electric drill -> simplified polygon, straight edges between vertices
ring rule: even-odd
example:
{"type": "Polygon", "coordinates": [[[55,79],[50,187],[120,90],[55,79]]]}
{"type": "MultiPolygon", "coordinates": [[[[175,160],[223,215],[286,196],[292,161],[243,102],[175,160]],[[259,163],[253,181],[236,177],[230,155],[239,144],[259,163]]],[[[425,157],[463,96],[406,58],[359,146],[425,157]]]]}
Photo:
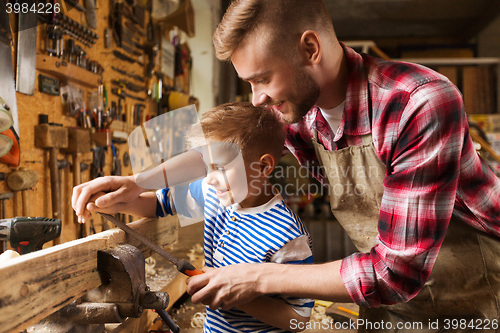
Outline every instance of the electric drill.
{"type": "Polygon", "coordinates": [[[51,219],[43,217],[15,217],[8,219],[0,219],[0,241],[9,241],[12,248],[16,250],[20,254],[25,254],[42,249],[42,246],[47,242],[59,237],[61,232],[61,219],[51,219]]]}

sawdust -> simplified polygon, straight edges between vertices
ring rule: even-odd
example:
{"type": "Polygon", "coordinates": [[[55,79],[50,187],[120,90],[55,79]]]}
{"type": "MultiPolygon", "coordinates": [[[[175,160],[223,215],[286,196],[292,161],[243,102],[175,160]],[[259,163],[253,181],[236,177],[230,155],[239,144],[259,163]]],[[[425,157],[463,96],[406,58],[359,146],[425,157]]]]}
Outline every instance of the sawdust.
{"type": "Polygon", "coordinates": [[[196,243],[189,251],[187,255],[190,261],[192,262],[199,258],[204,252],[203,246],[199,243],[196,243]]]}
{"type": "MultiPolygon", "coordinates": [[[[173,280],[178,273],[174,265],[173,265],[164,258],[155,253],[151,256],[146,259],[146,264],[145,268],[146,274],[146,279],[147,283],[151,290],[160,290],[173,280]]],[[[190,261],[192,262],[197,259],[201,256],[203,256],[203,247],[201,244],[197,243],[189,250],[187,255],[190,261]]]]}
{"type": "Polygon", "coordinates": [[[203,328],[206,317],[206,313],[204,312],[198,312],[196,313],[195,313],[191,320],[191,327],[196,328],[203,328]]]}
{"type": "Polygon", "coordinates": [[[315,305],[312,310],[311,315],[310,321],[313,322],[318,322],[322,324],[327,325],[333,323],[333,318],[329,317],[326,313],[326,307],[321,305],[315,305]]]}
{"type": "Polygon", "coordinates": [[[161,264],[161,261],[156,259],[152,257],[149,257],[149,265],[147,260],[146,267],[146,278],[147,284],[153,291],[161,290],[173,280],[177,274],[177,270],[173,265],[165,263],[161,264]]]}
{"type": "Polygon", "coordinates": [[[156,274],[156,270],[154,269],[156,264],[156,260],[152,257],[149,257],[145,259],[145,268],[146,276],[153,276],[156,274]]]}

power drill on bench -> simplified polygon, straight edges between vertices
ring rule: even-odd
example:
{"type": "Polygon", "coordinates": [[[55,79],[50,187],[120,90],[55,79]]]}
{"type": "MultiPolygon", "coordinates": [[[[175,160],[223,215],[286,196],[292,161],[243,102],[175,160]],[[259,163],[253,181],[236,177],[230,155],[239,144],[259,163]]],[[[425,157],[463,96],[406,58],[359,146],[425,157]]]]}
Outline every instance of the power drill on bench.
{"type": "Polygon", "coordinates": [[[24,254],[39,250],[40,250],[45,243],[59,237],[61,232],[61,219],[51,219],[43,217],[15,217],[10,219],[0,219],[0,241],[9,241],[12,248],[16,250],[20,254],[24,254]]]}

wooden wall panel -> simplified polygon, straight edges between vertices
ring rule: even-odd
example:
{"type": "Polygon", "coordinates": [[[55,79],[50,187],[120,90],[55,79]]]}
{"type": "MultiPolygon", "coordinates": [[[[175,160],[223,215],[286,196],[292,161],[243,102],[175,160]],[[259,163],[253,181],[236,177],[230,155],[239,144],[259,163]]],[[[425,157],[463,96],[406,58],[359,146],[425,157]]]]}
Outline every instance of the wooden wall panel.
{"type": "MultiPolygon", "coordinates": [[[[59,123],[68,127],[78,126],[75,118],[69,117],[64,114],[60,96],[52,96],[38,91],[38,76],[41,72],[36,70],[36,90],[34,96],[17,93],[17,99],[19,119],[21,158],[20,168],[27,168],[36,172],[39,177],[39,183],[28,193],[31,216],[39,216],[52,217],[50,179],[50,175],[48,167],[48,152],[34,147],[34,128],[38,123],[38,114],[48,114],[50,122],[59,123]]],[[[90,48],[84,47],[88,58],[99,62],[104,67],[103,82],[111,88],[116,86],[110,84],[112,79],[126,79],[137,85],[142,84],[112,70],[111,66],[118,67],[138,75],[143,75],[145,69],[137,63],[132,64],[114,57],[112,50],[116,49],[128,55],[125,51],[116,47],[115,41],[111,38],[111,48],[105,49],[104,31],[108,26],[109,0],[97,0],[96,10],[97,18],[97,30],[93,30],[100,36],[96,43],[90,48]]],[[[79,233],[79,226],[74,220],[71,205],[71,193],[73,185],[73,178],[71,169],[60,170],[61,192],[61,217],[63,224],[63,232],[60,238],[56,243],[61,243],[75,239],[79,233]]],[[[5,202],[5,218],[25,215],[22,209],[21,194],[15,193],[14,198],[5,202]]],[[[45,23],[38,26],[37,54],[45,55],[45,23]]],[[[86,27],[85,15],[74,8],[65,14],[86,27]]],[[[112,166],[112,153],[109,146],[104,171],[105,175],[110,175],[112,166]]],[[[115,144],[119,151],[119,158],[123,163],[123,155],[128,149],[127,144],[115,144]]],[[[80,161],[90,164],[92,160],[92,152],[83,153],[80,161]]],[[[134,103],[143,103],[127,98],[123,110],[130,109],[134,103]]],[[[4,164],[0,164],[0,172],[9,173],[15,170],[4,164]]],[[[4,181],[0,183],[0,193],[10,192],[4,181]]],[[[100,217],[94,223],[97,232],[103,230],[100,217]]],[[[118,102],[118,98],[108,91],[109,108],[112,101],[118,102]]],[[[142,102],[146,105],[146,113],[152,115],[151,101],[142,102]]],[[[59,153],[57,159],[66,159],[72,163],[72,156],[59,153]]],[[[82,182],[89,180],[89,169],[81,173],[82,182]]],[[[128,175],[132,173],[130,166],[125,168],[122,163],[122,175],[128,175]]],[[[147,98],[146,92],[136,93],[129,92],[134,95],[147,98]]],[[[141,58],[134,57],[146,64],[147,59],[145,55],[141,58]]],[[[15,16],[11,15],[11,25],[15,24],[15,16]]],[[[13,55],[16,60],[16,45],[14,44],[13,55]]],[[[85,88],[85,93],[90,94],[92,89],[85,88]]],[[[146,22],[148,22],[148,15],[146,11],[146,22]]],[[[141,41],[145,42],[145,37],[141,37],[141,41]]],[[[70,37],[65,35],[65,42],[70,37]]],[[[86,225],[87,233],[90,226],[86,225]]],[[[14,41],[18,38],[14,34],[14,41]]],[[[82,45],[77,40],[76,44],[82,45]]]]}

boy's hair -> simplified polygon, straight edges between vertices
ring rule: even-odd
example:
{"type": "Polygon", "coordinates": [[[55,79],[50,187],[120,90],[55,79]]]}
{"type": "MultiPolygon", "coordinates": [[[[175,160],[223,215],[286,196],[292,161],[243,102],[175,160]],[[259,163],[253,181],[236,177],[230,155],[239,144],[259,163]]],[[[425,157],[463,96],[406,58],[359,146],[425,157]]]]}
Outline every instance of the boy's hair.
{"type": "Polygon", "coordinates": [[[250,103],[246,102],[236,102],[219,105],[204,112],[201,118],[200,123],[195,125],[186,135],[189,149],[205,144],[204,139],[216,139],[236,144],[238,145],[242,152],[243,158],[246,163],[257,161],[261,156],[267,153],[271,154],[274,158],[276,164],[281,159],[286,135],[285,127],[278,113],[268,107],[260,106],[254,106],[250,103]],[[202,132],[199,130],[201,125],[202,132]]]}
{"type": "Polygon", "coordinates": [[[335,37],[332,21],[323,0],[235,0],[229,6],[213,36],[213,40],[216,56],[223,61],[229,60],[233,53],[244,39],[255,32],[257,37],[266,39],[266,45],[270,45],[273,51],[279,50],[279,54],[285,55],[290,54],[291,49],[305,30],[314,30],[318,32],[325,32],[329,35],[335,37]]]}

